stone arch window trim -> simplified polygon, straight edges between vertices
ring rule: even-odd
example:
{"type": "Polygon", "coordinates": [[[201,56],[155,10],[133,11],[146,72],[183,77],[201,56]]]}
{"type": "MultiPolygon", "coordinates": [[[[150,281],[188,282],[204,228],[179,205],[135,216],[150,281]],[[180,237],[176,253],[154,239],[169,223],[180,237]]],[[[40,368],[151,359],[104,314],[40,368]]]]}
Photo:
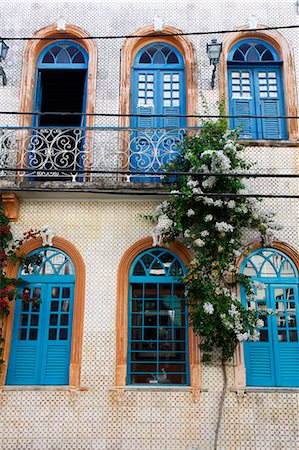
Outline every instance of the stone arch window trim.
{"type": "MultiPolygon", "coordinates": [[[[124,254],[120,262],[118,272],[117,299],[116,324],[116,374],[115,383],[117,389],[124,390],[127,386],[127,359],[128,337],[128,302],[129,274],[131,266],[136,257],[146,250],[153,249],[151,237],[147,237],[138,241],[129,248],[124,254]]],[[[201,375],[199,346],[199,338],[194,333],[190,326],[188,335],[189,345],[190,386],[188,387],[192,394],[194,400],[198,399],[199,393],[201,386],[201,375]]],[[[191,256],[184,246],[177,242],[174,243],[164,248],[173,252],[178,256],[186,267],[191,256]]],[[[151,390],[156,389],[152,385],[151,390]]]]}
{"type": "MultiPolygon", "coordinates": [[[[237,347],[235,352],[234,359],[234,386],[231,387],[237,391],[244,391],[246,388],[246,371],[244,355],[244,347],[242,342],[237,347]]],[[[284,254],[291,259],[298,273],[299,273],[299,252],[290,245],[283,241],[275,240],[271,246],[272,250],[278,250],[284,254]]],[[[237,267],[239,271],[244,261],[253,251],[265,248],[259,240],[255,241],[247,243],[248,250],[245,255],[241,255],[237,262],[237,267]]],[[[239,285],[236,291],[238,298],[241,298],[241,291],[239,285]]],[[[277,389],[277,387],[269,387],[268,390],[277,389]]]]}
{"type": "MultiPolygon", "coordinates": [[[[53,237],[53,247],[63,251],[70,257],[74,266],[76,275],[74,294],[73,327],[71,348],[70,369],[69,386],[72,388],[80,388],[80,376],[82,356],[83,327],[85,294],[85,286],[86,276],[85,265],[82,256],[73,244],[61,237],[53,237]]],[[[6,320],[4,327],[3,334],[5,341],[3,352],[4,365],[2,367],[2,372],[0,375],[0,385],[4,385],[7,371],[12,335],[12,330],[14,315],[14,302],[11,306],[10,313],[6,320]]],[[[42,249],[42,240],[40,237],[31,240],[23,244],[17,253],[26,255],[41,247],[42,249]]],[[[7,269],[7,276],[10,278],[17,278],[20,265],[9,262],[7,269]]]]}
{"type": "MultiPolygon", "coordinates": [[[[56,25],[50,25],[43,28],[33,35],[36,40],[28,41],[25,48],[23,60],[24,62],[22,74],[20,97],[20,104],[19,108],[20,112],[32,111],[34,99],[34,92],[37,60],[41,52],[50,44],[56,42],[57,37],[62,40],[65,38],[90,37],[85,31],[73,25],[67,25],[64,31],[57,31],[56,25]],[[50,38],[56,38],[52,42],[50,38]],[[42,38],[47,38],[47,40],[42,40],[42,38]]],[[[83,39],[79,42],[88,55],[88,70],[87,75],[88,81],[87,94],[86,113],[90,114],[95,112],[96,84],[97,60],[97,47],[93,40],[89,39],[83,39]]],[[[20,126],[30,126],[33,117],[24,115],[20,119],[20,126]]],[[[86,126],[94,126],[94,116],[87,116],[86,121],[86,126]]]]}
{"type": "MultiPolygon", "coordinates": [[[[135,58],[138,52],[149,44],[162,43],[168,44],[176,48],[183,58],[186,74],[186,111],[187,115],[196,114],[197,104],[197,85],[196,62],[195,52],[191,43],[186,36],[168,36],[168,34],[174,34],[182,32],[178,29],[170,26],[164,26],[163,31],[166,34],[162,36],[160,32],[155,32],[153,26],[151,25],[138,29],[132,35],[136,34],[143,37],[126,39],[121,51],[121,67],[120,90],[120,101],[119,114],[130,114],[132,97],[131,86],[131,73],[135,58]]],[[[130,127],[130,117],[120,117],[120,127],[130,127]]],[[[187,122],[187,126],[197,126],[196,118],[188,118],[187,122]]]]}
{"type": "MultiPolygon", "coordinates": [[[[222,41],[222,52],[219,65],[219,98],[225,100],[226,110],[228,114],[228,84],[227,63],[228,55],[233,46],[242,40],[247,39],[253,40],[258,39],[270,44],[278,54],[282,63],[282,74],[284,94],[285,104],[285,112],[287,116],[297,116],[297,98],[296,75],[292,50],[287,40],[281,33],[276,30],[247,32],[248,26],[239,27],[240,32],[229,33],[222,41]]],[[[288,140],[297,140],[299,127],[296,119],[287,119],[288,140]]],[[[259,25],[260,29],[266,27],[265,25],[259,25]]]]}

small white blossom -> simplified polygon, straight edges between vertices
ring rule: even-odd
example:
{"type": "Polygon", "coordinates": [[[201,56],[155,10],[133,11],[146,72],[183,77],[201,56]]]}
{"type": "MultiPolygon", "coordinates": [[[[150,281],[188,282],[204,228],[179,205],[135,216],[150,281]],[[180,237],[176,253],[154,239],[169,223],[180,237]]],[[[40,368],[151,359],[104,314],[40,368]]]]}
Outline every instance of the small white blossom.
{"type": "Polygon", "coordinates": [[[260,328],[264,327],[264,321],[262,319],[258,319],[256,322],[256,327],[259,328],[260,328]]]}
{"type": "Polygon", "coordinates": [[[205,180],[202,182],[202,186],[205,188],[211,188],[215,186],[216,182],[216,177],[210,176],[212,177],[209,177],[205,180]]]}
{"type": "Polygon", "coordinates": [[[207,222],[209,222],[213,220],[213,216],[210,214],[208,214],[208,215],[204,217],[204,221],[207,222]]]}
{"type": "Polygon", "coordinates": [[[157,229],[161,231],[161,232],[166,231],[167,231],[173,226],[173,222],[166,214],[162,214],[158,219],[157,229]]]}
{"type": "Polygon", "coordinates": [[[187,229],[186,229],[184,233],[184,237],[187,238],[189,238],[191,235],[191,230],[187,229]]]}
{"type": "Polygon", "coordinates": [[[190,208],[190,210],[189,208],[186,214],[188,217],[194,216],[195,215],[195,211],[194,210],[190,208]]]}
{"type": "Polygon", "coordinates": [[[245,341],[249,339],[249,336],[247,332],[243,333],[238,333],[236,336],[239,342],[245,341]]]}
{"type": "Polygon", "coordinates": [[[206,244],[205,243],[202,239],[198,238],[199,239],[194,240],[194,245],[199,246],[197,247],[202,247],[206,244]]]}
{"type": "Polygon", "coordinates": [[[210,234],[208,230],[204,230],[199,234],[203,237],[209,236],[209,234],[210,234]]]}
{"type": "Polygon", "coordinates": [[[219,199],[215,201],[214,202],[214,206],[219,207],[223,206],[223,201],[219,199]]]}
{"type": "Polygon", "coordinates": [[[205,302],[203,306],[204,312],[210,315],[213,314],[214,310],[214,305],[209,302],[205,302]]]}
{"type": "Polygon", "coordinates": [[[225,222],[216,222],[215,226],[218,231],[223,232],[232,232],[234,231],[234,227],[231,225],[225,222]]]}
{"type": "Polygon", "coordinates": [[[258,341],[259,341],[260,336],[260,332],[259,332],[256,330],[254,330],[254,334],[252,335],[250,335],[250,340],[255,342],[258,341]]]}
{"type": "Polygon", "coordinates": [[[236,258],[237,256],[237,258],[241,256],[242,252],[238,250],[235,250],[234,248],[233,252],[235,256],[236,258]]]}
{"type": "Polygon", "coordinates": [[[173,190],[169,192],[171,193],[169,194],[177,195],[182,193],[178,190],[173,190]]]}
{"type": "Polygon", "coordinates": [[[202,194],[203,193],[201,189],[197,187],[192,189],[192,193],[195,195],[202,194]]]}
{"type": "Polygon", "coordinates": [[[229,200],[231,201],[228,201],[227,205],[229,209],[231,209],[235,208],[236,204],[234,200],[229,200]]]}
{"type": "Polygon", "coordinates": [[[192,179],[187,182],[187,187],[191,188],[192,189],[198,186],[198,184],[199,184],[197,180],[192,180],[192,179]]]}
{"type": "Polygon", "coordinates": [[[203,200],[204,204],[208,205],[212,205],[214,204],[214,200],[212,198],[208,197],[204,197],[203,200]]]}

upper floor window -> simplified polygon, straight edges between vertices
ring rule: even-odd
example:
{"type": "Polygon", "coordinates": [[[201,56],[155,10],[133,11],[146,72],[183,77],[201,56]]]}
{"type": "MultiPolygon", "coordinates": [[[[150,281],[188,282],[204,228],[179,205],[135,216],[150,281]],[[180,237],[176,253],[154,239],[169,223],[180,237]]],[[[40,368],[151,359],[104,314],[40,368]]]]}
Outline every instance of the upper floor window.
{"type": "Polygon", "coordinates": [[[75,272],[74,265],[68,256],[60,250],[51,247],[36,250],[28,256],[34,256],[34,262],[28,265],[21,265],[18,275],[28,284],[18,292],[28,297],[27,301],[16,299],[15,304],[14,319],[10,354],[7,377],[7,384],[16,385],[64,385],[69,384],[70,355],[71,351],[75,272]],[[29,301],[30,297],[33,301],[29,301]]]}
{"type": "Polygon", "coordinates": [[[277,117],[285,115],[282,73],[281,67],[282,63],[277,52],[271,45],[264,41],[257,39],[247,39],[240,41],[232,47],[228,55],[229,99],[230,115],[237,116],[262,116],[259,118],[241,118],[236,117],[231,119],[231,128],[242,127],[241,138],[246,139],[287,139],[286,124],[286,120],[277,117]]]}
{"type": "Polygon", "coordinates": [[[178,117],[186,114],[185,74],[184,61],[181,54],[175,47],[168,44],[155,42],[144,47],[137,53],[134,61],[132,77],[132,113],[138,116],[132,117],[131,126],[142,130],[136,131],[131,148],[130,163],[131,170],[153,172],[160,169],[178,154],[178,141],[183,137],[179,135],[179,128],[185,126],[186,122],[185,117],[178,117]]]}
{"type": "Polygon", "coordinates": [[[183,264],[175,254],[166,249],[156,249],[143,252],[133,261],[129,276],[129,317],[128,350],[128,374],[127,379],[129,384],[189,384],[188,339],[188,328],[187,305],[185,294],[185,287],[178,278],[183,275],[185,270],[183,264]]]}
{"type": "Polygon", "coordinates": [[[241,272],[250,277],[255,283],[255,299],[247,298],[243,290],[242,299],[244,306],[254,308],[260,311],[270,308],[276,314],[263,316],[264,324],[260,331],[260,337],[258,342],[245,342],[244,344],[247,385],[256,386],[279,386],[290,387],[299,386],[299,354],[298,333],[299,313],[298,290],[298,273],[293,261],[280,251],[270,248],[254,250],[242,263],[241,272]]]}

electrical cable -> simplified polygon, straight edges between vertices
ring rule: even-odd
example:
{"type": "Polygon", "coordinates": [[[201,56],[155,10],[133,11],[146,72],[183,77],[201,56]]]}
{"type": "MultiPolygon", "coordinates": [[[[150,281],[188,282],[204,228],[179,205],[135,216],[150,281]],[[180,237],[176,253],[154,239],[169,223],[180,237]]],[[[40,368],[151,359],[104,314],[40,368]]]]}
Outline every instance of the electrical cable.
{"type": "MultiPolygon", "coordinates": [[[[166,33],[161,32],[157,33],[150,33],[146,35],[140,35],[136,34],[130,35],[123,35],[101,36],[81,36],[63,37],[64,40],[90,40],[94,39],[101,40],[124,39],[146,38],[149,37],[160,37],[191,36],[212,35],[232,33],[240,33],[257,32],[271,30],[298,29],[299,25],[288,25],[284,26],[279,26],[267,27],[255,28],[236,30],[222,30],[210,31],[188,32],[166,33]]],[[[2,37],[2,40],[9,41],[32,41],[36,40],[41,41],[50,41],[61,40],[61,36],[59,37],[2,37]]]]}

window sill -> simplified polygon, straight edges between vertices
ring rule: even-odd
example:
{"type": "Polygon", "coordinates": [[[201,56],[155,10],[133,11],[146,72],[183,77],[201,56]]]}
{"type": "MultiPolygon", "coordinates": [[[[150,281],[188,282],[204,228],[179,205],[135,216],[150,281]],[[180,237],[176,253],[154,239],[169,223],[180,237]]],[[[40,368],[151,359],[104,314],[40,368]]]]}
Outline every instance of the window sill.
{"type": "Polygon", "coordinates": [[[299,147],[299,141],[297,140],[239,140],[238,143],[245,146],[252,147],[252,146],[257,147],[299,147]]]}
{"type": "Polygon", "coordinates": [[[60,391],[73,393],[77,393],[81,391],[86,391],[89,389],[85,387],[75,387],[68,385],[55,385],[51,386],[41,385],[3,385],[5,386],[0,386],[0,391],[34,391],[55,392],[60,391]]]}
{"type": "Polygon", "coordinates": [[[124,386],[113,386],[108,389],[114,394],[118,401],[121,401],[124,397],[126,392],[149,392],[156,393],[161,392],[166,393],[164,392],[181,393],[179,392],[186,393],[190,393],[194,402],[196,402],[199,400],[201,392],[207,392],[208,389],[193,388],[189,386],[176,386],[158,385],[160,386],[154,385],[128,385],[124,386]]]}
{"type": "Polygon", "coordinates": [[[259,387],[249,386],[251,387],[237,388],[233,388],[232,387],[231,392],[240,393],[240,392],[249,393],[271,393],[269,394],[278,393],[299,393],[299,387],[274,387],[276,386],[270,387],[259,387]]]}

